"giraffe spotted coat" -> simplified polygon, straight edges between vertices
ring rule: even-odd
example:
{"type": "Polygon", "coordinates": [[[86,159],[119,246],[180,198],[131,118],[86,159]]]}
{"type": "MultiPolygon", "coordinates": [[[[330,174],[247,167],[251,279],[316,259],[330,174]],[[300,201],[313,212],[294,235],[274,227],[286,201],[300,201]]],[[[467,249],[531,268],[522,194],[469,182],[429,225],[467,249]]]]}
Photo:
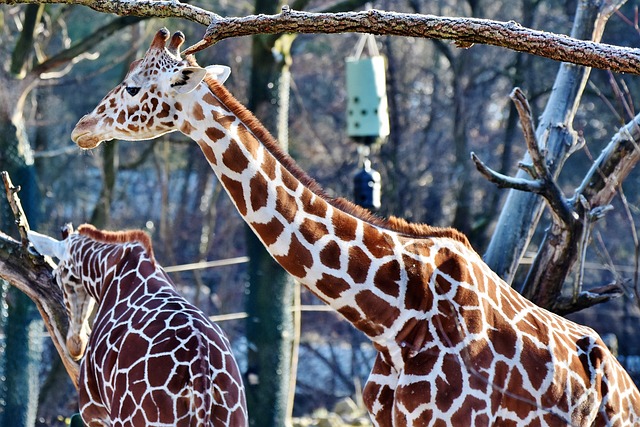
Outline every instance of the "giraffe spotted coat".
{"type": "Polygon", "coordinates": [[[159,30],[143,59],[132,64],[128,76],[77,124],[71,136],[80,147],[90,149],[109,139],[139,140],[178,130],[196,142],[242,216],[278,263],[368,337],[379,353],[364,391],[364,400],[376,426],[499,426],[626,426],[640,423],[640,392],[594,331],[566,320],[528,302],[490,270],[458,231],[377,218],[347,202],[330,198],[279,147],[262,125],[221,85],[230,73],[226,66],[199,67],[191,57],[181,58],[178,50],[185,38],[178,32],[171,39],[167,29],[159,30]]]}
{"type": "Polygon", "coordinates": [[[247,426],[247,413],[242,379],[228,340],[221,329],[181,296],[161,267],[155,263],[149,238],[141,231],[115,233],[100,231],[85,224],[61,242],[31,232],[31,240],[42,254],[58,256],[60,261],[53,274],[62,289],[70,320],[67,346],[71,355],[79,359],[84,355],[80,365],[79,394],[80,413],[87,426],[247,426]],[[92,330],[87,332],[85,326],[92,307],[88,300],[97,300],[97,310],[92,330]],[[43,239],[54,247],[53,252],[42,244],[43,239]]]}

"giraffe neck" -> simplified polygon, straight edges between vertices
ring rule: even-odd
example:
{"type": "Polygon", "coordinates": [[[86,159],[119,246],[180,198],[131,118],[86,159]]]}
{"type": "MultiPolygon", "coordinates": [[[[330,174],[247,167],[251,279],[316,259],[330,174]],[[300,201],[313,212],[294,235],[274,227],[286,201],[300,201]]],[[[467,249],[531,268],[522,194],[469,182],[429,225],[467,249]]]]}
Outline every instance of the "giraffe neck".
{"type": "MultiPolygon", "coordinates": [[[[99,305],[106,299],[111,300],[118,299],[123,293],[131,293],[136,289],[116,289],[129,284],[130,280],[124,280],[121,276],[122,270],[138,271],[146,277],[155,272],[157,267],[153,259],[149,257],[143,245],[137,242],[126,242],[116,245],[94,241],[79,235],[71,237],[76,240],[72,245],[72,255],[75,265],[81,266],[82,270],[80,276],[83,282],[83,286],[87,293],[96,300],[99,305]],[[118,279],[117,286],[113,287],[114,279],[118,279]]],[[[140,279],[134,274],[130,279],[140,279]]]]}
{"type": "Polygon", "coordinates": [[[182,132],[196,141],[239,212],[277,262],[304,285],[382,347],[398,332],[390,330],[402,306],[399,300],[401,273],[395,260],[402,259],[400,237],[410,235],[450,237],[466,244],[466,239],[452,230],[410,225],[405,223],[385,223],[345,200],[329,198],[312,179],[303,173],[257,120],[216,81],[205,80],[181,107],[181,115],[178,126],[182,132]]]}

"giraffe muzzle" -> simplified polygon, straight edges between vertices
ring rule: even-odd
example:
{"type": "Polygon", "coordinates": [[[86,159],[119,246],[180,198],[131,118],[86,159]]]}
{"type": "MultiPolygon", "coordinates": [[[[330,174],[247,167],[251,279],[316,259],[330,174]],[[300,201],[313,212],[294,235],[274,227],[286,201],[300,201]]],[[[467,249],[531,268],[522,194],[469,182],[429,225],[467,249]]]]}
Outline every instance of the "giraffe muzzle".
{"type": "Polygon", "coordinates": [[[67,337],[66,346],[68,351],[71,357],[74,361],[79,361],[84,354],[87,344],[87,340],[80,335],[70,335],[67,337]]]}
{"type": "Polygon", "coordinates": [[[103,140],[95,135],[95,129],[98,121],[95,118],[84,115],[76,125],[71,134],[71,138],[81,149],[91,149],[97,147],[103,140]]]}

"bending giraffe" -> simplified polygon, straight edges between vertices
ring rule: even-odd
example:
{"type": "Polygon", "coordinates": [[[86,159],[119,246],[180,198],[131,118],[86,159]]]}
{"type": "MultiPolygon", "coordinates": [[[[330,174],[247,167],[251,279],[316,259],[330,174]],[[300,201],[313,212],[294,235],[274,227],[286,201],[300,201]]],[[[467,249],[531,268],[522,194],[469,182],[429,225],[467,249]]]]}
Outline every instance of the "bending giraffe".
{"type": "Polygon", "coordinates": [[[155,261],[149,237],[143,231],[113,232],[100,231],[89,225],[81,225],[76,233],[70,233],[61,241],[30,231],[29,238],[39,253],[59,258],[59,263],[53,275],[61,287],[70,322],[66,345],[72,357],[80,361],[79,396],[80,413],[86,426],[199,426],[219,427],[248,425],[246,403],[241,374],[231,351],[230,344],[222,330],[179,294],[168,277],[155,261]],[[92,332],[87,324],[95,302],[97,309],[92,332]]]}
{"type": "Polygon", "coordinates": [[[158,31],[143,59],[132,63],[127,77],[76,125],[71,137],[81,147],[89,150],[110,139],[137,140],[153,138],[177,130],[196,141],[239,212],[278,263],[328,305],[368,336],[379,353],[363,393],[366,405],[376,426],[471,425],[563,426],[622,425],[640,423],[640,391],[594,331],[562,318],[530,303],[492,272],[459,231],[413,224],[398,220],[383,221],[346,201],[332,199],[285,154],[263,126],[222,85],[230,71],[224,66],[199,67],[192,57],[180,58],[179,49],[185,38],[179,31],[171,37],[166,29],[158,31]]]}

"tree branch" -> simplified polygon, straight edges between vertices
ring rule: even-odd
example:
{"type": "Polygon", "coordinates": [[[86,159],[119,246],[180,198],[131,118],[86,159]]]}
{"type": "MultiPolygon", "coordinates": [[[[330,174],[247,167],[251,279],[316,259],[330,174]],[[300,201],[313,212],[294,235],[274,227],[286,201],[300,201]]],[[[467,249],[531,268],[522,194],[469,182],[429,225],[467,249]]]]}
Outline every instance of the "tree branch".
{"type": "Polygon", "coordinates": [[[558,185],[553,175],[547,166],[545,155],[540,145],[545,146],[546,142],[539,144],[534,129],[530,106],[523,92],[518,88],[514,88],[510,96],[514,103],[520,119],[527,148],[531,158],[532,164],[521,164],[520,167],[526,171],[532,178],[531,180],[517,177],[509,177],[492,170],[488,167],[472,152],[471,156],[479,172],[491,182],[502,188],[509,188],[538,194],[543,196],[547,201],[554,215],[563,223],[566,228],[570,227],[577,218],[558,185]]]}
{"type": "Polygon", "coordinates": [[[54,281],[52,275],[53,265],[41,256],[30,253],[27,249],[28,242],[26,232],[29,228],[27,221],[17,194],[19,189],[14,187],[7,172],[2,172],[2,176],[5,186],[7,199],[14,214],[21,236],[22,242],[18,242],[0,231],[0,279],[4,280],[26,294],[36,305],[43,319],[55,347],[59,354],[64,365],[76,388],[78,387],[79,366],[69,355],[66,345],[66,335],[68,327],[68,319],[61,290],[54,281]]]}
{"type": "Polygon", "coordinates": [[[476,43],[496,46],[564,62],[609,70],[620,73],[640,74],[640,50],[577,39],[567,36],[525,28],[513,21],[505,22],[474,18],[454,17],[388,12],[373,9],[359,12],[319,13],[296,11],[284,7],[282,13],[274,15],[252,15],[244,17],[222,17],[210,11],[176,1],[132,0],[97,1],[93,0],[0,0],[0,3],[14,4],[55,3],[84,5],[100,12],[128,16],[169,18],[174,16],[208,26],[203,40],[187,49],[184,54],[194,53],[227,38],[261,34],[296,33],[323,33],[327,34],[353,32],[412,37],[453,40],[459,46],[469,47],[476,43]]]}

